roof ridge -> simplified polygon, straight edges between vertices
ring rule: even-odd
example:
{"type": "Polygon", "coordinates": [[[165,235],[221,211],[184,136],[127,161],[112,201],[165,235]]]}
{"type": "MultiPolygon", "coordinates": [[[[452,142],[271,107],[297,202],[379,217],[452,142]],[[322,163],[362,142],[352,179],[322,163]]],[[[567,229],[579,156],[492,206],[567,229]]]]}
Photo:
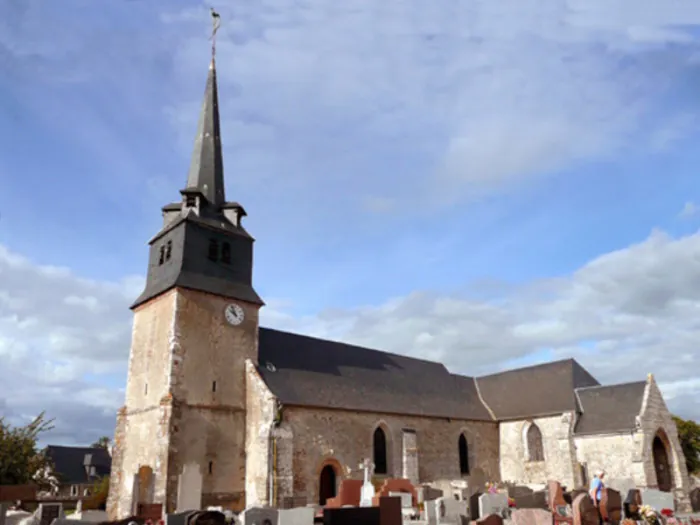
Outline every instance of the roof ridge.
{"type": "Polygon", "coordinates": [[[633,381],[621,383],[611,384],[607,384],[603,385],[601,384],[592,386],[582,387],[578,387],[574,389],[577,392],[581,390],[603,389],[606,388],[614,388],[623,386],[636,385],[646,385],[646,381],[640,381],[633,381]]]}
{"type": "Polygon", "coordinates": [[[556,365],[560,365],[564,363],[571,362],[576,362],[574,358],[559,359],[561,360],[542,362],[544,363],[538,363],[521,367],[504,370],[490,374],[486,374],[481,376],[474,376],[480,379],[511,373],[537,368],[541,368],[550,367],[556,365]]]}

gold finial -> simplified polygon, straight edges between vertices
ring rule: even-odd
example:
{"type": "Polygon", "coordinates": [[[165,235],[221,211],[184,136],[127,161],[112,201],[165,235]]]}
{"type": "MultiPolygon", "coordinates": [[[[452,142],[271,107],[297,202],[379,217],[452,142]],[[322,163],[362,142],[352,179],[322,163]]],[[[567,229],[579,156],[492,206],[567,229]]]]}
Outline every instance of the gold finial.
{"type": "Polygon", "coordinates": [[[214,61],[216,49],[216,34],[220,26],[220,16],[212,7],[210,9],[212,20],[213,27],[212,32],[210,39],[212,42],[212,61],[214,61]]]}
{"type": "Polygon", "coordinates": [[[650,382],[653,378],[653,374],[652,373],[649,373],[647,374],[647,378],[650,382]]]}

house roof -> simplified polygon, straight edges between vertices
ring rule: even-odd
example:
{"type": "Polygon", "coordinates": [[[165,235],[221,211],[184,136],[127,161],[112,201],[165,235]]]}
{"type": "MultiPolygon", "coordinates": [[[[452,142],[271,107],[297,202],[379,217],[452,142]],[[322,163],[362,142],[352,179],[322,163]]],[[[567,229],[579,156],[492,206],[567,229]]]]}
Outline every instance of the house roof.
{"type": "Polygon", "coordinates": [[[580,401],[582,412],[578,420],[574,431],[575,435],[595,434],[626,431],[634,431],[636,427],[636,416],[640,413],[646,385],[645,381],[606,386],[600,386],[589,388],[580,388],[575,391],[580,401]]]}
{"type": "Polygon", "coordinates": [[[48,445],[44,453],[52,460],[54,467],[54,471],[58,476],[61,483],[79,484],[92,482],[96,479],[110,474],[111,468],[111,457],[108,451],[102,448],[84,447],[73,447],[48,445]],[[95,477],[88,476],[88,471],[87,466],[95,466],[95,477]]]}
{"type": "Polygon", "coordinates": [[[578,410],[574,389],[581,387],[599,385],[597,380],[572,358],[493,374],[478,378],[477,383],[483,399],[499,420],[517,419],[555,414],[578,410]]]}
{"type": "Polygon", "coordinates": [[[364,411],[475,420],[492,420],[488,411],[478,398],[474,378],[451,374],[443,364],[332,341],[265,328],[259,328],[259,372],[273,394],[284,404],[364,411]]]}

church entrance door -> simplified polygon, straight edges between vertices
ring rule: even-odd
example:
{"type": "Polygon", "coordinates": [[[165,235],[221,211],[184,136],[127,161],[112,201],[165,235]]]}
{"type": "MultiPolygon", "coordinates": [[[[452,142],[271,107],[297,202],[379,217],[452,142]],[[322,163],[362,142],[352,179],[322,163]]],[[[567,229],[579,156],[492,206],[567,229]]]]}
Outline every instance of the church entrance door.
{"type": "Polygon", "coordinates": [[[654,463],[657,479],[658,490],[669,492],[672,488],[672,474],[665,445],[662,439],[658,435],[654,438],[652,447],[654,463]]]}
{"type": "Polygon", "coordinates": [[[328,499],[336,496],[336,474],[334,468],[330,465],[326,465],[322,470],[320,476],[319,499],[319,505],[325,505],[328,499]]]}

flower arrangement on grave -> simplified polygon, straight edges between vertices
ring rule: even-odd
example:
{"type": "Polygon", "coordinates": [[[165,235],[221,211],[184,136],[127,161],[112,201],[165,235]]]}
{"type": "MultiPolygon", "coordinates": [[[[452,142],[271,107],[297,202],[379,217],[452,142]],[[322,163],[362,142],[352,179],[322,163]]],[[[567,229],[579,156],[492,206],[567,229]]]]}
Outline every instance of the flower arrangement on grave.
{"type": "Polygon", "coordinates": [[[658,522],[658,515],[655,509],[648,505],[642,505],[639,509],[639,514],[648,525],[656,525],[658,522]]]}
{"type": "Polygon", "coordinates": [[[496,483],[487,482],[485,485],[486,491],[491,494],[496,494],[498,491],[498,487],[496,483]]]}
{"type": "Polygon", "coordinates": [[[516,503],[514,499],[514,498],[509,497],[508,500],[508,507],[510,508],[514,508],[516,507],[516,503]]]}
{"type": "Polygon", "coordinates": [[[673,510],[666,508],[665,508],[660,511],[660,513],[661,515],[667,518],[674,517],[674,513],[673,510]]]}

